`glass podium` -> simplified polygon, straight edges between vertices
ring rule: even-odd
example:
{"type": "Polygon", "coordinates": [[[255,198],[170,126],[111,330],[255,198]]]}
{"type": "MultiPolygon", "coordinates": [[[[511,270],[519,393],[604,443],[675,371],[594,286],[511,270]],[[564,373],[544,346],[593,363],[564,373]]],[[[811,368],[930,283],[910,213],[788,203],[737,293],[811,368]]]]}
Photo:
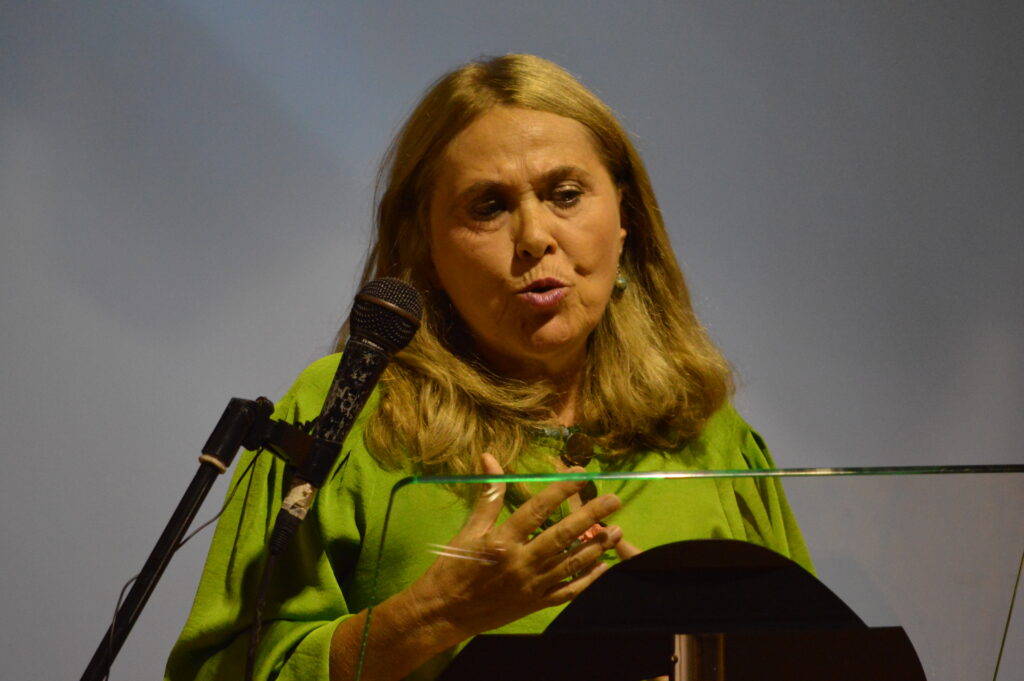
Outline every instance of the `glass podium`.
{"type": "MultiPolygon", "coordinates": [[[[406,478],[392,489],[388,515],[367,562],[373,569],[366,601],[370,608],[363,644],[374,637],[373,606],[405,587],[435,560],[435,569],[459,570],[468,560],[479,572],[498,567],[500,547],[453,539],[472,513],[474,499],[494,497],[494,483],[502,483],[522,501],[558,480],[586,481],[598,495],[616,493],[623,506],[606,521],[622,527],[625,539],[652,557],[663,546],[683,541],[669,574],[664,564],[651,568],[665,587],[628,593],[630,579],[612,584],[614,575],[629,571],[611,551],[603,556],[611,567],[570,605],[544,610],[449,652],[432,662],[435,673],[448,665],[451,672],[477,649],[476,679],[539,678],[536,669],[550,669],[550,679],[609,678],[601,669],[574,674],[580,655],[611,659],[671,631],[674,648],[659,647],[663,667],[607,673],[620,680],[658,678],[697,681],[755,679],[725,654],[762,660],[757,679],[852,678],[843,669],[884,669],[892,652],[883,638],[866,639],[863,631],[844,643],[846,625],[832,620],[800,620],[801,596],[790,596],[779,574],[809,579],[800,548],[801,533],[817,580],[854,614],[855,628],[907,638],[928,681],[1024,680],[1024,605],[1013,608],[1024,559],[1024,465],[968,466],[641,472],[406,478]],[[772,549],[766,563],[751,567],[748,557],[701,559],[702,546],[732,546],[700,540],[738,540],[772,549]],[[572,617],[597,623],[545,647],[543,639],[572,617]],[[822,658],[807,676],[770,661],[769,649],[779,659],[822,658]],[[679,624],[666,625],[660,612],[680,608],[679,624]],[[680,658],[695,654],[695,644],[705,645],[701,665],[680,658]],[[605,604],[583,601],[590,591],[610,599],[605,604]],[[781,553],[790,553],[795,561],[771,562],[781,553]],[[722,607],[700,595],[718,593],[722,607]],[[752,602],[748,612],[731,594],[752,602]],[[544,656],[555,656],[548,666],[536,666],[544,656]],[[622,619],[604,617],[609,612],[626,613],[622,619]],[[825,652],[835,640],[840,653],[825,652]],[[694,610],[711,609],[702,620],[694,610]]],[[[913,678],[895,671],[880,673],[874,678],[913,678]]],[[[501,524],[516,507],[506,503],[496,524],[501,524]]],[[[572,511],[568,503],[555,512],[552,522],[572,511]]]]}

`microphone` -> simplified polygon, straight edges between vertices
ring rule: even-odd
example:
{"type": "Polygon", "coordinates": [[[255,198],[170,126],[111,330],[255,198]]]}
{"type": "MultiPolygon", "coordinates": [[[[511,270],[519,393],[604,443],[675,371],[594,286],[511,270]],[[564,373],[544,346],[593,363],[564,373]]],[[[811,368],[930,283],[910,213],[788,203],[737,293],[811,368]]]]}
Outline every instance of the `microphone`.
{"type": "Polygon", "coordinates": [[[356,296],[349,321],[349,338],[313,432],[314,442],[302,466],[293,476],[290,488],[282,503],[269,544],[271,554],[276,556],[284,552],[299,525],[311,508],[318,490],[323,484],[341,451],[342,444],[393,355],[408,344],[419,328],[422,311],[422,301],[419,293],[409,283],[393,278],[381,278],[367,283],[356,296]]]}

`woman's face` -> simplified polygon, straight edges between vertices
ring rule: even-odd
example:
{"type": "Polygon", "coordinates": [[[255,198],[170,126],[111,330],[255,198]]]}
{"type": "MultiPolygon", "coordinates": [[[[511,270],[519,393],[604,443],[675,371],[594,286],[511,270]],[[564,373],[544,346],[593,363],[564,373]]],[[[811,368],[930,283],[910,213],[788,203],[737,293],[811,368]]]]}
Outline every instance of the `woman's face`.
{"type": "Polygon", "coordinates": [[[579,122],[553,114],[515,107],[497,107],[483,114],[452,140],[441,160],[430,204],[429,247],[439,283],[468,327],[479,354],[500,374],[515,377],[557,376],[578,369],[586,351],[586,342],[608,305],[626,233],[620,222],[620,192],[598,154],[586,128],[579,122]]]}

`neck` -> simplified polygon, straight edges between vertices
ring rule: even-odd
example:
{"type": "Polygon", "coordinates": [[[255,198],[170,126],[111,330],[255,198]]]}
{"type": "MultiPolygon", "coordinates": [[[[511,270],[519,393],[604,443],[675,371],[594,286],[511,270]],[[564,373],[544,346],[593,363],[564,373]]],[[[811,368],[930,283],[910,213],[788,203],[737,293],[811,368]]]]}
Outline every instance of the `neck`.
{"type": "Polygon", "coordinates": [[[571,426],[575,424],[577,419],[577,404],[581,381],[577,379],[575,383],[568,392],[563,393],[559,389],[559,400],[555,410],[556,419],[559,424],[565,426],[571,426]]]}
{"type": "Polygon", "coordinates": [[[570,426],[575,424],[578,413],[579,398],[583,382],[585,355],[582,354],[567,361],[552,361],[544,359],[524,360],[489,356],[481,352],[489,366],[497,373],[508,378],[530,383],[546,382],[554,386],[555,400],[553,407],[554,419],[559,425],[570,426]]]}

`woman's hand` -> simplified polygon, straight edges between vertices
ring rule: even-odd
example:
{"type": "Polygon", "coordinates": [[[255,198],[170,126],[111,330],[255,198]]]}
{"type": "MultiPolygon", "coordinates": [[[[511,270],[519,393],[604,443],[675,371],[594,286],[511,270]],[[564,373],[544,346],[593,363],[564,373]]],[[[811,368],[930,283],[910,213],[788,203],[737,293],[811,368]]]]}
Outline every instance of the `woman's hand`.
{"type": "MultiPolygon", "coordinates": [[[[503,524],[495,524],[503,506],[505,484],[492,484],[482,493],[466,525],[441,552],[440,556],[424,575],[410,586],[409,595],[414,597],[415,618],[422,625],[447,630],[453,644],[471,636],[500,626],[538,610],[571,601],[608,568],[600,559],[603,553],[620,543],[622,530],[616,526],[594,528],[597,523],[618,509],[621,502],[612,494],[596,498],[550,527],[534,535],[561,503],[582,489],[586,482],[561,481],[553,483],[515,510],[503,524]],[[592,537],[581,543],[578,539],[586,533],[592,537]]],[[[482,460],[485,474],[502,475],[503,471],[493,456],[484,453],[482,460]]],[[[568,472],[583,472],[578,467],[568,472]]]]}
{"type": "Polygon", "coordinates": [[[621,539],[615,546],[616,552],[621,560],[626,560],[635,556],[642,552],[639,548],[624,539],[621,539]]]}
{"type": "MultiPolygon", "coordinates": [[[[640,551],[623,543],[621,527],[602,527],[597,523],[618,509],[621,503],[613,494],[595,498],[557,523],[535,535],[556,508],[583,488],[586,482],[562,481],[552,484],[518,508],[503,524],[497,524],[505,493],[505,484],[491,484],[480,496],[466,525],[439,553],[439,558],[412,585],[375,606],[368,644],[362,645],[363,629],[367,622],[366,610],[339,623],[332,640],[330,669],[332,681],[347,681],[356,677],[356,661],[363,658],[362,678],[386,680],[400,679],[435,655],[476,634],[499,627],[538,610],[572,600],[608,568],[599,557],[612,546],[631,555],[640,551]]],[[[492,455],[482,455],[484,473],[500,476],[504,472],[492,455]]],[[[582,468],[571,468],[568,472],[582,472],[582,468]]]]}

